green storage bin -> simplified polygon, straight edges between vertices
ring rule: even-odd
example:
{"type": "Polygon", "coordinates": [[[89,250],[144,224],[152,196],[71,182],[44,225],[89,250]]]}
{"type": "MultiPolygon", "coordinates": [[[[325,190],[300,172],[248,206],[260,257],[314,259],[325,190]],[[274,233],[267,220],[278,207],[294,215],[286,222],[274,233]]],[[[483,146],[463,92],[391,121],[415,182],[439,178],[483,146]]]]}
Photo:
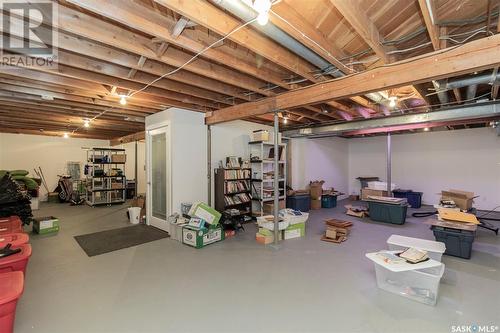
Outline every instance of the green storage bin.
{"type": "Polygon", "coordinates": [[[335,208],[337,205],[337,196],[333,195],[322,195],[321,200],[322,209],[323,208],[335,208]]]}
{"type": "Polygon", "coordinates": [[[376,202],[372,201],[368,201],[370,218],[375,221],[401,225],[405,223],[406,219],[407,209],[407,205],[398,205],[376,202]]]}

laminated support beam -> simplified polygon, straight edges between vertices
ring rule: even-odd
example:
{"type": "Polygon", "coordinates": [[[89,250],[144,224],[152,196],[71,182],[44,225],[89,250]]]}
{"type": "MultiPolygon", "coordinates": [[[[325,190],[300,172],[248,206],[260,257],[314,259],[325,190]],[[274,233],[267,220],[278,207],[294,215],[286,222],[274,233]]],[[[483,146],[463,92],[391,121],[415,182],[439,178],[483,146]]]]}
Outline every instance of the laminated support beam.
{"type": "Polygon", "coordinates": [[[385,90],[407,85],[411,85],[457,76],[482,70],[497,67],[500,63],[498,55],[500,51],[500,34],[473,41],[457,47],[442,50],[372,69],[359,73],[301,88],[253,102],[244,103],[218,110],[207,114],[206,124],[214,124],[269,113],[276,109],[285,110],[296,107],[321,103],[327,101],[338,100],[361,95],[374,91],[385,90]]]}
{"type": "Polygon", "coordinates": [[[434,123],[453,122],[451,121],[485,118],[500,117],[500,102],[489,102],[485,103],[462,106],[455,108],[443,109],[438,111],[414,114],[408,114],[397,116],[379,118],[354,121],[338,124],[290,130],[283,133],[284,136],[291,137],[311,137],[334,136],[339,136],[344,133],[370,129],[385,128],[389,132],[410,125],[426,123],[434,123]]]}

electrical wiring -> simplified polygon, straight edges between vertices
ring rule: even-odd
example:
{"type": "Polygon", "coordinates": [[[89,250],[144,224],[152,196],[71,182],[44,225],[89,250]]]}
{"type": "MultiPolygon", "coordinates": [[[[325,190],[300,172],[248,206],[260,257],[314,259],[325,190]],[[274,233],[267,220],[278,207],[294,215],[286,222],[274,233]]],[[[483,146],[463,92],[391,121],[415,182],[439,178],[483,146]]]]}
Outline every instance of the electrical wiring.
{"type": "Polygon", "coordinates": [[[388,50],[387,54],[396,54],[409,52],[420,48],[425,47],[432,44],[432,42],[425,42],[427,43],[420,44],[413,47],[412,47],[405,49],[389,51],[388,50]]]}
{"type": "MultiPolygon", "coordinates": [[[[142,88],[124,96],[127,98],[131,97],[138,93],[143,91],[162,79],[175,73],[181,70],[195,60],[201,55],[205,52],[223,41],[229,37],[233,34],[245,27],[257,21],[257,17],[243,24],[232,30],[228,33],[218,40],[209,45],[196,54],[191,58],[183,64],[175,69],[160,76],[154,80],[147,84],[142,88]]],[[[106,113],[108,111],[104,111],[93,118],[90,120],[92,121],[96,119],[106,113]]],[[[79,130],[83,128],[83,126],[80,126],[72,131],[72,134],[76,133],[79,130]]]]}
{"type": "MultiPolygon", "coordinates": [[[[320,49],[330,58],[335,60],[335,61],[340,63],[340,60],[333,55],[329,51],[324,48],[318,43],[311,38],[307,36],[307,35],[297,28],[287,20],[281,16],[271,9],[270,12],[275,16],[291,27],[293,29],[299,33],[302,37],[308,40],[315,45],[320,49]]],[[[345,68],[347,72],[351,72],[353,70],[345,66],[345,68]]]]}
{"type": "Polygon", "coordinates": [[[196,54],[191,58],[183,64],[175,69],[162,75],[149,83],[142,88],[126,96],[131,97],[140,92],[144,91],[155,83],[162,79],[175,73],[181,70],[195,60],[202,54],[216,45],[219,44],[233,34],[247,26],[257,21],[257,17],[243,24],[232,30],[228,33],[218,40],[209,45],[196,54]]]}

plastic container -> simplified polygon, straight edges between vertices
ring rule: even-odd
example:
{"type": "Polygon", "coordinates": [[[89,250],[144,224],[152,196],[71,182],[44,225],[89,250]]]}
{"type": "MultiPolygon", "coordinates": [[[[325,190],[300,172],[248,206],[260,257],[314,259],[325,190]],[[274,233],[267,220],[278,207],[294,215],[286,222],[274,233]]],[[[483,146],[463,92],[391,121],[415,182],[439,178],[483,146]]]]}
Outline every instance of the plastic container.
{"type": "Polygon", "coordinates": [[[337,196],[331,195],[322,195],[321,200],[321,207],[324,208],[333,208],[337,206],[337,196]]]}
{"type": "Polygon", "coordinates": [[[387,242],[389,250],[395,251],[404,250],[411,247],[426,251],[431,259],[441,262],[442,254],[445,252],[446,248],[445,244],[443,242],[439,242],[409,237],[397,235],[392,235],[388,238],[387,242]]]}
{"type": "Polygon", "coordinates": [[[311,198],[309,194],[302,194],[304,195],[300,195],[288,196],[286,200],[286,207],[289,208],[303,212],[308,212],[311,208],[311,198]]]}
{"type": "Polygon", "coordinates": [[[368,201],[370,218],[375,221],[401,225],[405,223],[406,219],[407,205],[401,205],[389,204],[371,201],[368,201]]]}
{"type": "Polygon", "coordinates": [[[129,209],[128,207],[129,216],[129,220],[131,224],[137,224],[140,222],[140,218],[141,208],[139,207],[130,207],[129,209]]]}
{"type": "Polygon", "coordinates": [[[12,217],[0,219],[0,235],[2,235],[14,233],[20,233],[24,232],[21,220],[16,216],[10,216],[12,217]]]}
{"type": "Polygon", "coordinates": [[[399,198],[406,198],[409,204],[412,208],[421,208],[422,202],[422,198],[423,192],[415,192],[411,190],[407,190],[397,189],[393,191],[394,197],[399,198]]]}
{"type": "Polygon", "coordinates": [[[21,271],[25,275],[26,271],[26,267],[30,258],[32,250],[30,244],[23,244],[15,248],[20,248],[21,252],[2,258],[0,258],[0,274],[3,273],[15,271],[21,271]]]}
{"type": "MultiPolygon", "coordinates": [[[[377,190],[381,190],[383,191],[387,190],[387,183],[385,182],[375,181],[371,181],[367,183],[369,189],[377,190]]],[[[396,184],[392,183],[391,184],[391,190],[393,190],[397,187],[396,184]]]]}
{"type": "Polygon", "coordinates": [[[443,264],[431,259],[425,262],[417,264],[397,264],[392,266],[377,258],[375,253],[365,255],[374,262],[377,284],[378,288],[415,301],[429,305],[435,305],[437,301],[439,293],[439,284],[444,272],[445,266],[443,264]]]}
{"type": "Polygon", "coordinates": [[[419,302],[430,305],[435,305],[438,297],[440,280],[444,272],[444,263],[438,269],[432,268],[399,272],[393,272],[375,263],[377,286],[381,289],[407,298],[419,302]]]}
{"type": "Polygon", "coordinates": [[[19,246],[23,244],[27,244],[29,241],[29,236],[25,233],[14,233],[10,234],[0,235],[0,248],[4,248],[7,244],[11,244],[14,248],[19,246]]]}
{"type": "Polygon", "coordinates": [[[445,254],[466,259],[470,259],[471,255],[472,248],[472,244],[475,236],[475,232],[473,231],[464,230],[448,228],[436,226],[432,226],[431,229],[433,231],[436,241],[442,242],[445,244],[446,248],[445,254]]]}
{"type": "Polygon", "coordinates": [[[360,181],[361,187],[361,188],[365,188],[368,187],[368,182],[375,181],[379,181],[379,177],[358,177],[356,178],[360,181]]]}
{"type": "Polygon", "coordinates": [[[181,203],[181,213],[184,215],[189,215],[189,211],[190,211],[193,204],[191,203],[181,203]]]}
{"type": "Polygon", "coordinates": [[[0,274],[0,332],[5,333],[12,333],[13,329],[17,304],[18,299],[21,297],[24,287],[24,280],[22,272],[11,272],[0,274]]]}

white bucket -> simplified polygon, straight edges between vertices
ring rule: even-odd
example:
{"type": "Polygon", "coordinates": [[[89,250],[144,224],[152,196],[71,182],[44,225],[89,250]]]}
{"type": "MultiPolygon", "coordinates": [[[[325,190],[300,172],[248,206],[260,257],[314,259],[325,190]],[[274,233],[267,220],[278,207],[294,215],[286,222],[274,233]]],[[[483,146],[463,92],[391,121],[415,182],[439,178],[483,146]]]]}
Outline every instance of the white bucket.
{"type": "Polygon", "coordinates": [[[140,218],[141,208],[139,207],[130,207],[129,209],[128,207],[129,219],[131,224],[137,224],[140,222],[140,218]]]}

